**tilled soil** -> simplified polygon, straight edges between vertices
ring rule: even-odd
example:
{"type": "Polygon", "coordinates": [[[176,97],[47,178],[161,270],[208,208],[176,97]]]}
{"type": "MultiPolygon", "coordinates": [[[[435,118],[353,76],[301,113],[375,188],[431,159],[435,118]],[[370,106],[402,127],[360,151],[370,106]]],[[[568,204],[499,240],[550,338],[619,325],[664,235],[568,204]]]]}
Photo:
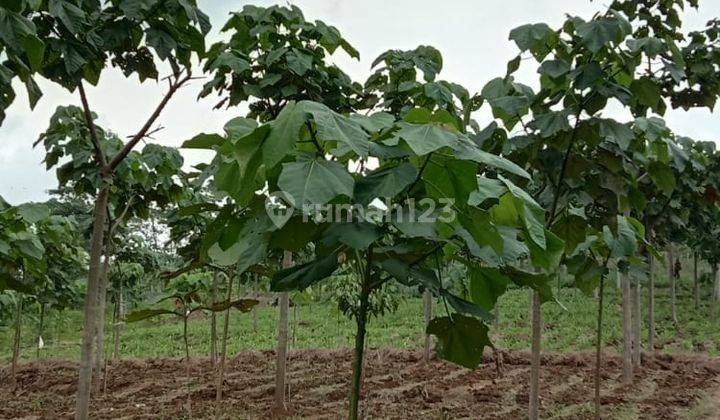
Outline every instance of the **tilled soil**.
{"type": "MultiPolygon", "coordinates": [[[[440,361],[424,362],[417,352],[380,349],[368,352],[362,402],[363,416],[370,418],[482,418],[515,419],[525,417],[528,398],[529,354],[520,352],[504,352],[502,366],[498,366],[491,352],[480,367],[473,371],[440,361]]],[[[223,418],[266,418],[283,415],[301,418],[345,418],[350,380],[352,352],[348,350],[306,350],[289,353],[289,401],[285,412],[273,411],[274,377],[274,352],[243,352],[228,362],[221,413],[223,418]]],[[[604,357],[602,402],[604,417],[671,419],[701,413],[720,413],[720,401],[713,401],[720,393],[720,361],[700,357],[659,355],[644,357],[644,366],[635,372],[636,380],[632,386],[622,386],[620,360],[612,355],[604,357]],[[715,404],[700,411],[697,404],[715,404]]],[[[98,418],[207,418],[213,416],[215,389],[212,369],[207,359],[191,360],[189,381],[186,375],[184,361],[176,359],[149,359],[145,360],[125,360],[110,364],[105,393],[93,400],[92,411],[98,418]],[[187,407],[187,391],[190,390],[191,412],[187,407]]],[[[0,418],[63,418],[73,416],[78,364],[69,361],[41,360],[20,366],[15,387],[9,377],[10,367],[0,368],[0,418]]],[[[584,354],[548,354],[543,356],[541,379],[541,418],[592,418],[594,356],[584,354]]]]}

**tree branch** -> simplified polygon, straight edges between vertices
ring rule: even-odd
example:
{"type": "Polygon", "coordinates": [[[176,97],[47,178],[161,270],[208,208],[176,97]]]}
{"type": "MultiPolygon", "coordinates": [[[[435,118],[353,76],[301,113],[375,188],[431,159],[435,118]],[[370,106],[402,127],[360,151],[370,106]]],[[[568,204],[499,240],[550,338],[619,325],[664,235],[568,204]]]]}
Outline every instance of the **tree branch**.
{"type": "Polygon", "coordinates": [[[103,171],[106,176],[112,173],[130,152],[147,134],[151,127],[164,109],[169,101],[179,88],[192,78],[189,70],[186,70],[186,75],[181,78],[178,76],[174,81],[170,81],[168,91],[151,115],[142,127],[121,150],[105,167],[103,171]]]}
{"type": "Polygon", "coordinates": [[[107,164],[106,157],[98,139],[96,127],[93,120],[92,115],[84,89],[82,81],[78,85],[78,89],[83,109],[86,122],[95,151],[95,155],[99,166],[104,169],[107,164]]]}

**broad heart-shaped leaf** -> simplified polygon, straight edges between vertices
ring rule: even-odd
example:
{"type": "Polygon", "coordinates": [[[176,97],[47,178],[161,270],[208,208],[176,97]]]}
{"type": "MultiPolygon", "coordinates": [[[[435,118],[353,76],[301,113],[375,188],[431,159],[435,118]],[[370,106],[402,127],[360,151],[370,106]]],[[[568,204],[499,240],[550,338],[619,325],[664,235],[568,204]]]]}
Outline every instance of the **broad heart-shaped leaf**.
{"type": "Polygon", "coordinates": [[[660,87],[651,79],[647,77],[642,77],[633,81],[630,86],[630,89],[633,94],[634,100],[641,105],[646,106],[654,110],[658,110],[658,103],[662,100],[660,87]]]}
{"type": "Polygon", "coordinates": [[[489,246],[499,255],[503,255],[503,250],[504,242],[502,237],[495,226],[491,223],[489,213],[483,210],[470,206],[461,209],[458,213],[458,219],[463,228],[468,232],[476,244],[480,247],[489,246]]]}
{"type": "Polygon", "coordinates": [[[208,255],[212,261],[221,266],[235,266],[237,273],[242,273],[251,266],[261,262],[265,259],[270,238],[270,233],[275,227],[263,208],[254,208],[238,222],[234,225],[232,220],[228,223],[226,230],[222,232],[218,241],[210,246],[208,250],[208,255]],[[231,227],[238,225],[237,229],[231,227]]]}
{"type": "Polygon", "coordinates": [[[559,266],[565,247],[564,241],[551,232],[546,230],[545,233],[546,246],[544,250],[540,248],[531,241],[527,242],[533,266],[542,268],[549,271],[553,271],[559,266]]]}
{"type": "Polygon", "coordinates": [[[182,315],[173,311],[165,309],[142,309],[140,310],[134,311],[127,315],[124,319],[125,322],[131,323],[140,321],[157,316],[170,314],[180,316],[182,315]]]}
{"type": "Polygon", "coordinates": [[[457,313],[482,319],[486,321],[492,321],[494,317],[488,310],[474,303],[461,298],[451,293],[446,289],[442,288],[440,291],[441,296],[445,299],[450,306],[457,311],[457,313]]]}
{"type": "Polygon", "coordinates": [[[535,116],[535,119],[531,122],[530,126],[539,131],[540,136],[544,138],[551,137],[562,131],[569,131],[571,127],[568,121],[568,116],[569,114],[567,110],[561,111],[553,111],[535,116]]]}
{"type": "Polygon", "coordinates": [[[514,199],[515,210],[522,221],[529,235],[529,239],[533,241],[539,248],[546,249],[545,230],[544,226],[545,220],[545,211],[529,194],[504,177],[500,176],[498,178],[505,184],[514,199]]]}
{"type": "Polygon", "coordinates": [[[492,200],[496,201],[509,190],[502,181],[478,175],[477,177],[478,185],[478,189],[470,194],[468,204],[472,206],[481,206],[488,200],[492,200]]]}
{"type": "Polygon", "coordinates": [[[541,59],[549,53],[556,42],[557,35],[547,24],[541,23],[536,24],[528,24],[515,28],[510,32],[509,39],[514,41],[521,51],[530,51],[536,58],[541,59]]]}
{"type": "Polygon", "coordinates": [[[85,12],[74,4],[75,3],[65,0],[49,0],[48,5],[48,10],[52,16],[60,20],[69,31],[74,34],[80,32],[86,22],[85,12]]]}
{"type": "Polygon", "coordinates": [[[318,232],[319,226],[311,220],[304,221],[302,216],[293,216],[279,229],[274,231],[271,235],[270,246],[275,249],[281,249],[296,252],[302,251],[315,236],[318,232]]]}
{"type": "Polygon", "coordinates": [[[278,185],[283,191],[291,196],[297,208],[301,208],[305,204],[324,204],[331,200],[339,195],[353,196],[354,180],[345,167],[340,163],[326,160],[320,157],[314,158],[308,155],[301,155],[296,162],[284,163],[278,181],[278,185]]]}
{"type": "Polygon", "coordinates": [[[597,119],[601,137],[609,140],[617,144],[622,150],[626,150],[635,136],[634,132],[626,125],[611,119],[597,119]]]}
{"type": "Polygon", "coordinates": [[[601,18],[579,24],[576,29],[577,33],[583,40],[588,49],[593,52],[596,52],[609,42],[617,41],[621,30],[619,22],[614,19],[601,18]]]}
{"type": "Polygon", "coordinates": [[[676,186],[676,180],[673,172],[669,165],[658,162],[651,162],[648,168],[648,173],[655,184],[664,194],[669,196],[672,193],[676,186]]]}
{"type": "Polygon", "coordinates": [[[461,135],[458,142],[453,144],[453,148],[456,158],[463,160],[470,160],[480,164],[484,165],[523,177],[530,180],[530,175],[523,169],[511,161],[499,156],[486,152],[478,147],[468,138],[461,135]]]}
{"type": "Polygon", "coordinates": [[[338,244],[344,244],[354,249],[361,250],[367,249],[371,244],[381,237],[382,233],[378,227],[370,223],[362,222],[333,223],[330,227],[325,230],[322,241],[326,247],[333,247],[338,244]]]}
{"type": "Polygon", "coordinates": [[[367,158],[370,144],[367,134],[359,123],[351,119],[333,111],[325,105],[314,102],[304,101],[297,104],[308,113],[312,114],[317,130],[317,135],[321,140],[328,141],[337,141],[345,144],[359,156],[367,158]]]}
{"type": "Polygon", "coordinates": [[[639,222],[632,223],[626,216],[617,215],[617,231],[614,235],[606,225],[603,230],[603,235],[606,245],[611,249],[611,256],[616,258],[633,256],[638,248],[638,238],[642,238],[642,232],[638,230],[643,228],[639,222]]]}
{"type": "Polygon", "coordinates": [[[592,296],[599,284],[603,275],[607,274],[607,268],[598,264],[595,259],[579,254],[570,258],[565,262],[569,274],[573,275],[574,279],[574,286],[583,292],[586,296],[592,296]]]}
{"type": "Polygon", "coordinates": [[[310,262],[281,270],[276,272],[271,281],[271,290],[276,292],[291,291],[297,290],[301,291],[313,284],[330,276],[338,268],[337,253],[332,253],[310,262]]]}
{"type": "Polygon", "coordinates": [[[45,49],[45,45],[36,35],[30,35],[25,37],[22,44],[25,51],[28,57],[31,67],[36,71],[40,71],[42,68],[45,49]]]}
{"type": "Polygon", "coordinates": [[[262,148],[263,142],[271,128],[265,124],[244,137],[234,142],[226,141],[218,150],[219,161],[217,171],[213,177],[218,190],[225,191],[241,205],[245,205],[253,198],[255,191],[262,187],[265,180],[259,174],[263,159],[262,148]]]}
{"type": "Polygon", "coordinates": [[[248,135],[258,127],[258,123],[254,120],[247,118],[241,117],[237,117],[232,119],[225,124],[223,128],[227,135],[229,140],[235,140],[239,139],[248,135]]]}
{"type": "Polygon", "coordinates": [[[588,224],[586,220],[579,216],[568,212],[567,214],[561,214],[553,224],[551,231],[562,239],[565,244],[565,253],[571,255],[575,250],[579,244],[585,241],[588,224]]]}
{"type": "Polygon", "coordinates": [[[216,146],[222,145],[221,144],[226,141],[223,137],[217,134],[211,134],[201,133],[184,142],[181,146],[181,148],[190,149],[212,149],[216,146]]]}
{"type": "Polygon", "coordinates": [[[435,151],[441,148],[454,145],[458,140],[458,135],[431,123],[425,124],[412,124],[401,121],[400,128],[396,134],[406,142],[416,155],[422,156],[435,151]]]}
{"type": "Polygon", "coordinates": [[[550,285],[550,277],[544,273],[530,273],[511,267],[505,267],[500,271],[505,275],[515,284],[521,287],[528,287],[538,292],[541,303],[543,303],[554,300],[552,289],[550,285]]]}
{"type": "Polygon", "coordinates": [[[402,191],[417,178],[418,172],[414,165],[408,162],[404,162],[396,166],[385,168],[381,168],[369,174],[355,183],[354,196],[356,202],[366,205],[376,198],[393,198],[402,191]]]}
{"type": "Polygon", "coordinates": [[[488,100],[493,110],[493,115],[497,118],[501,118],[506,124],[511,120],[528,112],[529,100],[527,96],[504,96],[488,100]]]}
{"type": "Polygon", "coordinates": [[[510,279],[495,268],[481,267],[475,264],[467,264],[470,281],[470,288],[469,286],[471,300],[476,304],[488,311],[492,310],[496,304],[498,298],[504,294],[510,281],[510,279]]]}
{"type": "Polygon", "coordinates": [[[36,223],[50,216],[50,210],[48,206],[44,204],[36,203],[25,203],[17,206],[17,211],[19,216],[23,218],[27,223],[32,224],[36,223]]]}
{"type": "Polygon", "coordinates": [[[558,78],[566,74],[570,71],[570,66],[567,62],[560,60],[545,60],[540,66],[538,70],[539,74],[545,75],[551,78],[558,78]]]}
{"type": "Polygon", "coordinates": [[[438,340],[436,351],[438,356],[443,359],[474,370],[482,360],[484,347],[492,345],[488,336],[488,327],[476,318],[464,316],[459,314],[455,314],[451,317],[434,318],[428,325],[426,332],[436,336],[438,340]]]}
{"type": "Polygon", "coordinates": [[[430,157],[421,177],[428,197],[436,200],[442,204],[442,201],[450,200],[451,204],[464,205],[468,200],[470,194],[475,190],[477,185],[475,175],[477,171],[477,165],[469,161],[456,160],[445,155],[435,154],[430,157]]]}
{"type": "Polygon", "coordinates": [[[308,119],[308,115],[302,106],[291,101],[282,110],[277,117],[271,124],[271,130],[263,145],[263,162],[267,171],[274,167],[279,163],[289,154],[294,150],[295,144],[299,138],[299,132],[308,119]]]}

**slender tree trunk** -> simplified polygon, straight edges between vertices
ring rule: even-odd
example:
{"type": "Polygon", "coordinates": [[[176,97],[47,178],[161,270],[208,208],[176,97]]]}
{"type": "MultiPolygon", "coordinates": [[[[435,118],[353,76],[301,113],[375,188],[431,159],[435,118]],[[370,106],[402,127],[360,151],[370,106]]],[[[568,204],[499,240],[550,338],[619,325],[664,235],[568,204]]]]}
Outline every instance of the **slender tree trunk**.
{"type": "Polygon", "coordinates": [[[667,254],[669,262],[669,272],[670,289],[671,311],[673,323],[677,324],[676,294],[676,279],[674,266],[675,260],[675,253],[674,244],[670,243],[667,254]]]}
{"type": "Polygon", "coordinates": [[[46,307],[45,303],[40,303],[40,312],[38,329],[37,338],[37,352],[36,357],[39,358],[41,350],[40,342],[42,339],[46,307]]]}
{"type": "Polygon", "coordinates": [[[81,355],[79,367],[78,384],[75,415],[76,419],[83,420],[88,419],[92,373],[92,366],[93,344],[97,320],[97,307],[98,291],[101,272],[101,256],[103,249],[103,244],[109,187],[104,186],[100,191],[96,199],[94,212],[93,229],[91,243],[87,290],[85,298],[84,311],[84,322],[82,342],[80,351],[81,355]]]}
{"type": "Polygon", "coordinates": [[[648,254],[648,347],[649,351],[653,352],[655,348],[654,346],[655,336],[655,260],[653,254],[648,254]]]}
{"type": "Polygon", "coordinates": [[[96,396],[100,393],[104,375],[104,361],[105,357],[104,340],[105,323],[106,301],[106,297],[109,277],[108,277],[111,251],[109,242],[111,238],[107,235],[108,244],[106,244],[102,275],[98,292],[98,308],[97,331],[96,336],[95,361],[94,373],[95,371],[94,391],[96,396]]]}
{"type": "MultiPolygon", "coordinates": [[[[275,394],[275,408],[278,410],[285,410],[286,371],[287,361],[288,339],[288,324],[289,302],[289,292],[284,292],[279,294],[279,304],[278,339],[276,363],[275,394]]],[[[292,253],[286,250],[283,255],[283,260],[282,264],[283,268],[288,268],[292,266],[292,253]]]]}
{"type": "Polygon", "coordinates": [[[622,312],[623,351],[623,382],[627,384],[632,382],[633,378],[632,357],[632,341],[631,318],[630,285],[630,280],[628,274],[623,274],[620,276],[621,286],[622,312]]]}
{"type": "Polygon", "coordinates": [[[712,269],[712,275],[714,283],[713,300],[713,316],[716,320],[720,314],[720,275],[717,264],[713,264],[712,269]]]}
{"type": "Polygon", "coordinates": [[[531,373],[529,403],[529,420],[537,420],[539,417],[539,383],[541,356],[540,354],[541,348],[541,329],[542,321],[541,317],[540,298],[537,291],[533,291],[531,304],[532,312],[532,332],[531,355],[531,373]]]}
{"type": "MultiPolygon", "coordinates": [[[[216,368],[217,356],[217,321],[216,312],[212,310],[211,314],[211,318],[210,333],[211,337],[210,344],[210,354],[211,366],[214,370],[216,368]]],[[[213,277],[211,289],[211,303],[213,306],[216,302],[217,294],[217,280],[218,274],[216,270],[213,274],[213,277]]]]}
{"type": "Polygon", "coordinates": [[[640,279],[637,278],[633,280],[633,289],[631,294],[633,307],[632,326],[633,345],[632,352],[632,358],[633,366],[641,366],[642,362],[641,357],[642,359],[642,316],[641,299],[642,293],[640,279]]]}
{"type": "Polygon", "coordinates": [[[358,420],[360,398],[362,382],[362,372],[364,351],[367,322],[367,315],[369,304],[369,297],[371,292],[370,281],[370,276],[372,264],[371,257],[372,251],[371,248],[368,252],[366,271],[362,276],[362,280],[360,296],[360,307],[356,318],[357,330],[356,335],[353,368],[352,385],[350,397],[349,416],[350,420],[358,420]]]}
{"type": "MultiPolygon", "coordinates": [[[[225,368],[227,349],[227,342],[229,325],[230,305],[224,313],[224,319],[220,358],[216,374],[216,397],[215,418],[218,419],[220,414],[225,368]]],[[[232,299],[232,290],[233,280],[232,275],[228,277],[228,287],[226,299],[226,302],[229,306],[232,299]]]]}
{"type": "Polygon", "coordinates": [[[294,303],[293,308],[293,320],[292,327],[291,344],[294,349],[296,345],[296,333],[298,320],[297,313],[297,309],[298,305],[294,303]]]}
{"type": "Polygon", "coordinates": [[[114,325],[114,330],[115,334],[114,339],[114,359],[120,360],[121,340],[121,335],[124,319],[125,314],[124,312],[123,283],[121,280],[119,283],[117,297],[117,310],[116,321],[114,325]]]}
{"type": "MultiPolygon", "coordinates": [[[[259,305],[255,305],[252,309],[252,324],[253,332],[257,332],[258,326],[258,315],[259,305]]],[[[259,299],[260,295],[259,290],[259,284],[258,275],[253,273],[254,283],[254,297],[259,299]]]]}
{"type": "Polygon", "coordinates": [[[11,372],[13,386],[17,386],[17,377],[16,379],[17,365],[20,354],[21,326],[22,311],[23,303],[23,296],[18,293],[17,296],[17,300],[14,332],[13,351],[12,359],[11,372]]]}
{"type": "Polygon", "coordinates": [[[601,275],[598,293],[598,308],[597,319],[596,342],[596,362],[594,378],[594,386],[595,396],[594,400],[595,408],[595,415],[596,419],[601,419],[601,406],[600,393],[601,377],[600,373],[602,364],[602,336],[603,314],[604,285],[605,281],[605,275],[601,275]]]}
{"type": "Polygon", "coordinates": [[[187,308],[184,302],[183,304],[183,335],[185,351],[185,363],[186,385],[186,409],[188,414],[188,418],[192,418],[191,393],[191,386],[190,382],[191,378],[190,367],[190,358],[187,327],[188,325],[188,317],[187,308]]]}
{"type": "Polygon", "coordinates": [[[700,290],[699,286],[698,265],[698,257],[697,252],[693,252],[693,286],[694,306],[696,310],[699,310],[700,304],[700,290]]]}
{"type": "MultiPolygon", "coordinates": [[[[425,329],[429,325],[432,315],[432,294],[429,290],[425,290],[423,294],[424,323],[425,329]]],[[[431,359],[431,338],[429,334],[425,333],[424,340],[424,352],[423,350],[424,360],[427,362],[431,359]]]]}

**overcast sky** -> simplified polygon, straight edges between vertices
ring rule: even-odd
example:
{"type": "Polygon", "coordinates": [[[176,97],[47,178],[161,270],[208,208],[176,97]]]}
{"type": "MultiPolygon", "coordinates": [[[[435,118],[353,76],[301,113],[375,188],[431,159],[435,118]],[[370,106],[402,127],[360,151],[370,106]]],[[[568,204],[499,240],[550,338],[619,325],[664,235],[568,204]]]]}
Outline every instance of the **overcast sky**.
{"type": "MultiPolygon", "coordinates": [[[[545,22],[556,28],[562,23],[566,13],[588,18],[607,5],[600,1],[574,0],[460,0],[445,1],[423,0],[299,0],[292,2],[301,8],[309,20],[320,19],[337,27],[360,52],[361,60],[355,61],[339,51],[333,58],[353,79],[363,82],[369,74],[370,64],[377,55],[390,48],[410,49],[422,44],[437,47],[444,55],[444,68],[439,78],[459,83],[477,93],[490,78],[504,75],[507,60],[517,55],[517,48],[507,39],[510,29],[525,23],[545,22]]],[[[40,82],[44,95],[34,111],[30,112],[26,94],[20,85],[16,86],[17,97],[0,129],[0,195],[13,204],[26,201],[39,201],[47,199],[47,190],[57,186],[54,171],[48,172],[44,170],[42,147],[32,150],[32,144],[47,126],[50,116],[58,105],[79,104],[78,97],[51,83],[40,82]]],[[[118,71],[105,71],[98,86],[87,88],[91,108],[99,115],[99,124],[123,136],[134,134],[164,94],[165,85],[151,80],[139,85],[136,77],[125,80],[118,71]]],[[[244,114],[242,109],[212,110],[216,98],[195,101],[203,81],[196,81],[176,95],[158,121],[165,129],[155,134],[155,141],[164,145],[178,146],[185,140],[200,132],[219,132],[227,119],[244,114]]],[[[698,139],[719,141],[720,115],[704,110],[690,112],[674,111],[664,117],[677,133],[698,139]]],[[[209,14],[214,28],[209,36],[216,39],[229,12],[241,9],[244,4],[270,5],[276,1],[256,1],[198,0],[200,7],[209,14]]],[[[685,28],[701,29],[707,20],[720,15],[720,0],[701,0],[700,11],[688,10],[685,14],[685,28]]],[[[534,69],[529,65],[522,68],[517,79],[532,85],[535,78],[534,69]]],[[[188,164],[208,160],[208,154],[183,152],[188,164]]],[[[477,116],[482,127],[490,122],[486,112],[477,116]]]]}

